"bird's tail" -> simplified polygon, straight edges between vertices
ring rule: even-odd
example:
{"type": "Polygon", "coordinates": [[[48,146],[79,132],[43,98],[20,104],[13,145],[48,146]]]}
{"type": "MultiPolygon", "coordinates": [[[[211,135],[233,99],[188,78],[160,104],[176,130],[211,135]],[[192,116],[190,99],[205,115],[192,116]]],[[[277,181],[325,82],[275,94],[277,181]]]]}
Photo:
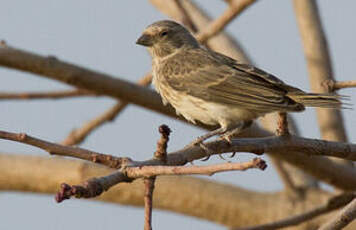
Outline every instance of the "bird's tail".
{"type": "Polygon", "coordinates": [[[347,96],[343,96],[330,93],[322,94],[313,93],[297,92],[292,92],[286,95],[298,103],[302,104],[307,107],[316,107],[325,108],[338,109],[349,108],[346,106],[351,104],[349,104],[342,102],[348,98],[347,96]]]}

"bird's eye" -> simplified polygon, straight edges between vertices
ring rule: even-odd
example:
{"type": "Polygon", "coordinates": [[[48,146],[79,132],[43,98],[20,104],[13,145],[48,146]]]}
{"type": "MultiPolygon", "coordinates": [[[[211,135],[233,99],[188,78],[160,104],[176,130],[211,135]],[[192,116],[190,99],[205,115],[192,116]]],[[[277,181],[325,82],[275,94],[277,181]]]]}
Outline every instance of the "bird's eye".
{"type": "Polygon", "coordinates": [[[167,35],[169,33],[167,31],[163,31],[160,33],[160,37],[163,37],[167,35]]]}

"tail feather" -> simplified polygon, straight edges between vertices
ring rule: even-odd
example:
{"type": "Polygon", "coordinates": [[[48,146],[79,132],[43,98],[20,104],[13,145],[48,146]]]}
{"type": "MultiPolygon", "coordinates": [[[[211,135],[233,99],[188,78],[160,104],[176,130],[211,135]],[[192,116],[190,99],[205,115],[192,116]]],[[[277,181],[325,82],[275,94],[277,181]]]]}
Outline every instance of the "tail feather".
{"type": "Polygon", "coordinates": [[[334,94],[327,94],[307,93],[302,92],[304,93],[297,92],[299,93],[291,93],[286,95],[298,103],[302,104],[307,107],[315,107],[324,108],[339,109],[348,108],[344,106],[346,105],[350,105],[345,103],[342,101],[348,98],[345,96],[338,95],[334,94]]]}

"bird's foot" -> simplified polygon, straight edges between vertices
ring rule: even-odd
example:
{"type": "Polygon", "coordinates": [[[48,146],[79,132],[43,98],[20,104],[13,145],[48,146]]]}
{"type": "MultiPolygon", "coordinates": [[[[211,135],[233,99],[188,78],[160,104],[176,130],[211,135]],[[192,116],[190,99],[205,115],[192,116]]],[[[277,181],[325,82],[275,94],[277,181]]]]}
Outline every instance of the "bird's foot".
{"type": "Polygon", "coordinates": [[[198,146],[204,150],[207,156],[203,159],[201,160],[203,161],[207,161],[214,152],[213,150],[206,146],[203,142],[205,139],[206,138],[199,137],[197,138],[192,142],[186,146],[186,148],[198,146]]]}

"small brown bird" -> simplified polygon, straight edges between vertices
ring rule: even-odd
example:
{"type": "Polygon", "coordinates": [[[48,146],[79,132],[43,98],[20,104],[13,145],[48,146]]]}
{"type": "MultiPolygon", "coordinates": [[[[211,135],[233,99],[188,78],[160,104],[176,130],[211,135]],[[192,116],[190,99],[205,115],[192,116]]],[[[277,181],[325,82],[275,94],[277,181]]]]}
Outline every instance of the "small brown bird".
{"type": "Polygon", "coordinates": [[[332,94],[323,94],[307,93],[299,89],[286,84],[276,77],[248,64],[242,64],[235,60],[224,55],[202,47],[190,32],[183,26],[173,21],[166,20],[156,22],[148,26],[136,43],[147,47],[149,52],[152,57],[153,83],[156,89],[160,93],[164,104],[170,103],[175,108],[177,113],[194,123],[198,121],[210,125],[221,125],[218,129],[197,138],[192,144],[201,144],[205,140],[215,135],[221,135],[226,141],[231,141],[232,136],[252,124],[253,120],[268,113],[275,112],[292,112],[303,111],[306,106],[328,108],[340,108],[342,105],[340,96],[332,94]]]}

